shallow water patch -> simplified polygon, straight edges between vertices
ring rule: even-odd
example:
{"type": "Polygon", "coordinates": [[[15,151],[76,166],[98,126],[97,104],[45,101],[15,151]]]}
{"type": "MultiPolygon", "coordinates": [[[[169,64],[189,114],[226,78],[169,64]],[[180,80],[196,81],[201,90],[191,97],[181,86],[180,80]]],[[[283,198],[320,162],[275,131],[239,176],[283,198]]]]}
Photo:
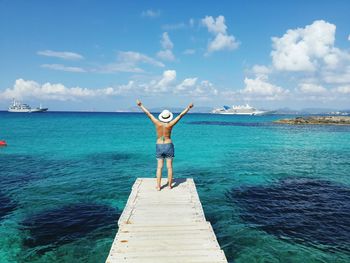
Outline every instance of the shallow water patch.
{"type": "Polygon", "coordinates": [[[42,253],[64,244],[69,243],[84,237],[95,230],[99,229],[94,236],[100,238],[109,234],[117,227],[117,221],[120,215],[119,211],[109,206],[105,205],[86,203],[77,203],[49,210],[45,210],[39,213],[27,217],[22,223],[22,229],[30,234],[23,240],[24,247],[35,248],[38,253],[42,253]]]}
{"type": "Polygon", "coordinates": [[[342,250],[350,252],[350,189],[345,186],[324,180],[308,178],[292,178],[281,180],[275,184],[267,186],[258,186],[233,189],[227,193],[228,200],[240,207],[240,217],[252,227],[260,229],[281,239],[310,245],[320,247],[319,245],[326,246],[326,250],[342,250]]]}

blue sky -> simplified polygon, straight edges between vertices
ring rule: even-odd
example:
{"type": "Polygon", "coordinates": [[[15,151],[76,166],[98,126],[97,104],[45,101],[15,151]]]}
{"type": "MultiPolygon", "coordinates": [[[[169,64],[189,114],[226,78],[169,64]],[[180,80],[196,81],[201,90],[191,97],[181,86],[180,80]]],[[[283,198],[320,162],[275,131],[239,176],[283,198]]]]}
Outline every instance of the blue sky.
{"type": "Polygon", "coordinates": [[[107,111],[124,110],[134,106],[135,99],[140,97],[148,107],[182,107],[193,101],[196,106],[218,107],[224,104],[230,105],[248,103],[258,107],[273,109],[283,107],[297,108],[311,107],[349,109],[350,89],[350,2],[345,0],[331,1],[314,0],[304,1],[220,1],[220,5],[212,1],[32,1],[0,0],[0,109],[6,109],[13,97],[33,105],[41,103],[53,110],[88,110],[107,111]]]}

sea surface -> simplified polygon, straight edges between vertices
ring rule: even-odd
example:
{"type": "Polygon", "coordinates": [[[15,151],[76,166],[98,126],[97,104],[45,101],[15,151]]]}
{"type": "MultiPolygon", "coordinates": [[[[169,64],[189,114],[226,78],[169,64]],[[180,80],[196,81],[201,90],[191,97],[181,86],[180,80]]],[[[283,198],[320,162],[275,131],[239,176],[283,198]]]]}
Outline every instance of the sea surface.
{"type": "MultiPolygon", "coordinates": [[[[287,116],[238,116],[199,114],[188,114],[174,128],[172,137],[175,145],[174,176],[178,178],[189,177],[194,178],[207,219],[211,222],[220,244],[230,262],[350,262],[350,126],[296,126],[273,124],[272,121],[287,116]]],[[[0,112],[0,140],[6,140],[9,146],[0,148],[0,262],[89,262],[93,263],[105,261],[117,229],[116,222],[125,204],[135,177],[155,177],[155,131],[152,123],[145,115],[134,113],[69,113],[49,112],[42,114],[28,114],[0,112]]]]}

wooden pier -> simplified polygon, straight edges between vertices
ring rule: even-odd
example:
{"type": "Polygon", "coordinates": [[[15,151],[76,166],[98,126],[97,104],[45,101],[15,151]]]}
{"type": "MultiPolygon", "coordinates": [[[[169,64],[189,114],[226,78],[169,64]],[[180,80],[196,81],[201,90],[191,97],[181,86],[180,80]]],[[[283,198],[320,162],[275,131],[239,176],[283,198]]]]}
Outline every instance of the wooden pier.
{"type": "MultiPolygon", "coordinates": [[[[227,262],[224,252],[220,248],[214,232],[210,223],[206,221],[205,216],[196,189],[193,179],[178,179],[174,180],[174,187],[170,191],[166,186],[160,191],[156,191],[155,186],[155,179],[147,178],[138,178],[133,185],[132,190],[122,214],[118,222],[119,228],[109,253],[106,263],[188,263],[223,263],[227,262]]],[[[163,186],[167,181],[162,181],[163,186]]]]}

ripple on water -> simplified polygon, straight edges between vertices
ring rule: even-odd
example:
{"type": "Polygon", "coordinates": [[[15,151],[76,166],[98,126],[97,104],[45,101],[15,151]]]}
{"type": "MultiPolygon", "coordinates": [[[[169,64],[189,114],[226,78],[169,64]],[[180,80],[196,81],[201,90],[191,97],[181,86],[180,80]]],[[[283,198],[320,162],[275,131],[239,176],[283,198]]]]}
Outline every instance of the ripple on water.
{"type": "Polygon", "coordinates": [[[227,195],[230,201],[241,208],[240,217],[254,227],[261,229],[282,239],[286,239],[298,243],[306,243],[313,246],[321,245],[326,246],[325,250],[341,250],[350,252],[350,189],[346,187],[329,181],[309,178],[295,178],[281,180],[276,184],[268,186],[258,186],[235,189],[232,189],[227,195]]]}
{"type": "Polygon", "coordinates": [[[28,231],[29,235],[24,240],[24,247],[33,248],[40,254],[64,244],[69,243],[84,237],[93,231],[101,228],[102,235],[109,235],[116,226],[116,222],[120,215],[119,211],[111,207],[106,205],[86,203],[78,203],[43,211],[39,213],[29,216],[22,222],[22,229],[28,231]]]}

